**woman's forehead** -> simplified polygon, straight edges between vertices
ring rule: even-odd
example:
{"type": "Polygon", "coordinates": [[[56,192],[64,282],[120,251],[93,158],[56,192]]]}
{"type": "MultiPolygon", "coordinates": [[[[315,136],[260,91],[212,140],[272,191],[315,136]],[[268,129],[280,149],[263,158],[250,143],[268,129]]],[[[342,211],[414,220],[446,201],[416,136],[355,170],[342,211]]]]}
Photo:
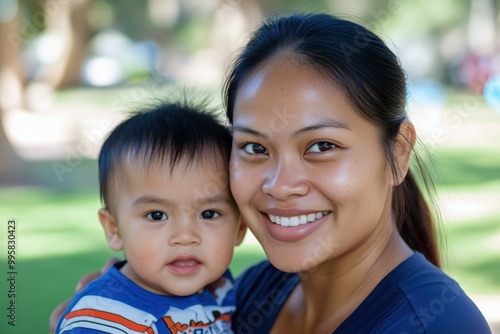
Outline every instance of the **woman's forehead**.
{"type": "Polygon", "coordinates": [[[343,93],[339,86],[328,73],[324,73],[310,65],[302,64],[294,60],[275,60],[258,67],[250,73],[246,79],[241,84],[236,94],[235,105],[240,98],[252,99],[258,96],[272,95],[273,100],[277,100],[280,97],[287,99],[290,94],[299,94],[307,98],[315,98],[319,94],[329,95],[339,93],[343,93]]]}
{"type": "Polygon", "coordinates": [[[318,71],[308,66],[301,66],[294,62],[272,62],[253,72],[242,84],[236,97],[233,123],[240,117],[253,118],[251,114],[258,110],[270,116],[282,120],[288,117],[290,113],[300,108],[302,113],[312,114],[317,111],[324,112],[335,106],[346,108],[352,108],[344,94],[332,80],[325,80],[325,76],[318,73],[318,71]],[[316,108],[323,104],[319,110],[316,108]]]}

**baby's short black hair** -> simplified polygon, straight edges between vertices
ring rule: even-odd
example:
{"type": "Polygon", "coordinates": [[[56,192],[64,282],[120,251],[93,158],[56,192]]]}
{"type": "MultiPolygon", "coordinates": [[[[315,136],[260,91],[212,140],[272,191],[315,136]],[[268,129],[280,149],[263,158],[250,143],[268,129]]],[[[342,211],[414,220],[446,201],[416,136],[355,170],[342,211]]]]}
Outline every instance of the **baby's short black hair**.
{"type": "Polygon", "coordinates": [[[221,157],[229,163],[232,139],[229,129],[217,120],[217,115],[202,103],[196,105],[192,103],[184,102],[169,103],[165,102],[157,102],[144,110],[135,113],[121,123],[109,134],[102,147],[98,159],[101,202],[109,209],[109,191],[113,173],[132,161],[143,165],[146,169],[154,164],[170,164],[170,172],[182,160],[187,159],[188,165],[198,158],[211,157],[221,157]]]}

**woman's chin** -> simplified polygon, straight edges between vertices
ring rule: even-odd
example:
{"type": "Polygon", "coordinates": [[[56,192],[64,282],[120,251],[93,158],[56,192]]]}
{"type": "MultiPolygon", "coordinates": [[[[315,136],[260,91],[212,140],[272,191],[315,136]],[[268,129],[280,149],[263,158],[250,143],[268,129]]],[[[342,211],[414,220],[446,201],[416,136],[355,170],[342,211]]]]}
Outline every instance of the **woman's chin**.
{"type": "Polygon", "coordinates": [[[285,272],[294,273],[299,273],[306,272],[310,270],[314,270],[321,263],[321,259],[316,258],[313,256],[300,257],[281,254],[281,255],[277,252],[270,252],[270,254],[266,254],[269,260],[273,266],[281,271],[285,272]]]}

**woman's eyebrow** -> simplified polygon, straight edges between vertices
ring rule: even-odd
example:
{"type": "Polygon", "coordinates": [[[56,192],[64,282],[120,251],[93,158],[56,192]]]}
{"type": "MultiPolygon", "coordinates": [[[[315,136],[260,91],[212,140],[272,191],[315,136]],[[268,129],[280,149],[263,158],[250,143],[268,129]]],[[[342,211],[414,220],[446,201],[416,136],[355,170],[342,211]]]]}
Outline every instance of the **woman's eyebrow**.
{"type": "MultiPolygon", "coordinates": [[[[350,130],[350,128],[347,124],[334,120],[330,119],[322,121],[316,123],[305,127],[298,130],[293,133],[292,136],[295,137],[306,132],[308,132],[325,128],[333,128],[350,130]]],[[[233,125],[231,131],[233,135],[236,132],[241,132],[260,137],[267,139],[268,138],[265,134],[250,128],[245,127],[240,125],[233,125]]]]}
{"type": "Polygon", "coordinates": [[[308,132],[325,128],[333,128],[350,130],[350,128],[347,124],[334,120],[330,119],[328,120],[322,121],[300,129],[294,132],[292,136],[295,137],[306,132],[308,132]]]}
{"type": "Polygon", "coordinates": [[[241,132],[256,136],[261,137],[266,139],[268,138],[265,134],[255,130],[245,127],[237,125],[233,125],[231,131],[233,135],[236,132],[241,132]]]}

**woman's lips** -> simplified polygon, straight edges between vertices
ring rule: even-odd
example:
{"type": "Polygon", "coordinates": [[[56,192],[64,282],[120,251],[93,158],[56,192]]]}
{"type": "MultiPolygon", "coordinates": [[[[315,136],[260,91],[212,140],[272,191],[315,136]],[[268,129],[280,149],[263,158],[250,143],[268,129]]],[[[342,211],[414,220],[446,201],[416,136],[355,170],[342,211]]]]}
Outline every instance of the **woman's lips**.
{"type": "Polygon", "coordinates": [[[330,215],[331,211],[320,211],[316,212],[312,212],[307,214],[299,214],[292,216],[278,215],[274,215],[266,213],[262,213],[268,231],[272,238],[284,242],[295,242],[303,239],[312,234],[326,219],[330,215]]]}

